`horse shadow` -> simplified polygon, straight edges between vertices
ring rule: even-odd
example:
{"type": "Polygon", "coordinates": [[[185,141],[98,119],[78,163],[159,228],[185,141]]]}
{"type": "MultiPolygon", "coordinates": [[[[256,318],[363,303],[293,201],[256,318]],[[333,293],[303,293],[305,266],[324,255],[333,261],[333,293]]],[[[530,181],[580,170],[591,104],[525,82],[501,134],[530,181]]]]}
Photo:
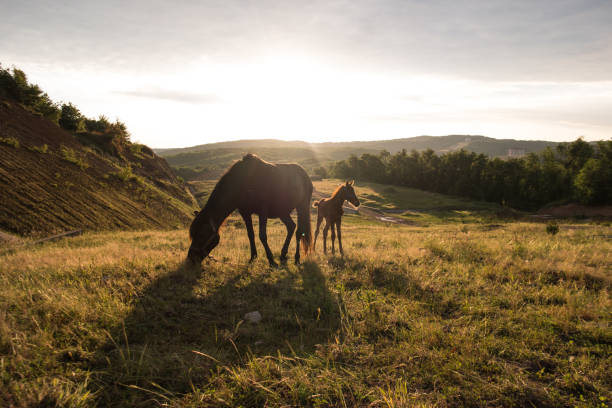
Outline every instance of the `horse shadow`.
{"type": "Polygon", "coordinates": [[[205,387],[212,373],[246,364],[252,358],[278,354],[304,356],[314,353],[318,345],[328,342],[340,329],[340,314],[337,300],[328,289],[326,279],[316,263],[307,261],[297,268],[267,269],[253,273],[250,266],[238,267],[231,274],[211,263],[200,269],[180,267],[156,279],[141,292],[122,323],[108,332],[108,340],[99,349],[90,369],[93,374],[91,386],[100,406],[127,406],[157,402],[192,391],[194,386],[205,387]],[[257,310],[262,320],[256,324],[245,319],[245,314],[257,310]]]}

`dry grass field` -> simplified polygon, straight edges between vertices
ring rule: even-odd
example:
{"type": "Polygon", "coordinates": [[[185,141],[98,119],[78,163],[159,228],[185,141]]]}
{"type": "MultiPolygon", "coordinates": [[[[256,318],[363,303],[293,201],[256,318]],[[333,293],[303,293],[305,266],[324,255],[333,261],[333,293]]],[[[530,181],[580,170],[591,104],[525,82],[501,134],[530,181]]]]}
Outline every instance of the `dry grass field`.
{"type": "MultiPolygon", "coordinates": [[[[559,234],[549,235],[542,223],[446,223],[429,226],[386,225],[351,215],[345,217],[343,234],[346,257],[323,255],[320,247],[301,264],[272,270],[263,256],[249,266],[248,241],[241,222],[232,215],[224,229],[220,245],[198,271],[184,268],[183,262],[189,242],[186,230],[94,233],[38,246],[5,248],[0,256],[0,400],[3,406],[339,406],[401,407],[406,406],[608,406],[612,397],[612,265],[612,242],[609,224],[560,224],[559,234]],[[258,310],[263,318],[258,324],[245,321],[244,314],[258,310]]],[[[276,221],[270,224],[269,240],[277,257],[285,229],[276,221]]]]}

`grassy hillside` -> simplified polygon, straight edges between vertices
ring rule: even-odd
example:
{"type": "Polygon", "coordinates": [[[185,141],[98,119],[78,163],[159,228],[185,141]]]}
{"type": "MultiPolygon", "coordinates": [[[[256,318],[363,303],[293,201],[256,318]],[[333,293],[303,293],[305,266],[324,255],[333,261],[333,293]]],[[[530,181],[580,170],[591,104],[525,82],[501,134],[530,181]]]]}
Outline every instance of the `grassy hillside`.
{"type": "MultiPolygon", "coordinates": [[[[337,406],[391,407],[536,406],[543,407],[608,406],[612,397],[611,267],[612,249],[609,225],[561,224],[558,235],[547,235],[543,224],[515,223],[490,225],[446,223],[431,227],[379,224],[354,215],[344,218],[345,257],[323,256],[320,250],[301,265],[272,270],[263,258],[249,265],[248,239],[240,222],[234,217],[225,226],[220,244],[213,254],[219,261],[205,261],[201,270],[186,270],[182,264],[189,243],[186,230],[96,233],[28,248],[17,247],[0,255],[0,400],[7,406],[184,406],[337,406]],[[248,323],[243,315],[256,310],[262,314],[261,323],[248,323]]],[[[284,235],[284,227],[272,221],[268,238],[277,257],[284,235]]]]}
{"type": "Polygon", "coordinates": [[[549,146],[554,147],[557,143],[541,141],[500,140],[482,136],[452,135],[436,137],[428,136],[400,139],[378,141],[327,143],[309,143],[298,141],[260,140],[244,140],[215,143],[177,149],[155,149],[156,152],[167,159],[168,163],[184,177],[191,180],[197,179],[216,178],[233,161],[238,159],[247,152],[255,153],[267,160],[277,162],[297,162],[310,171],[316,167],[347,158],[352,154],[359,156],[364,153],[377,153],[384,150],[394,153],[400,150],[424,150],[430,148],[439,153],[463,149],[492,156],[504,156],[508,154],[508,149],[522,149],[527,153],[540,151],[549,146]]]}
{"type": "Polygon", "coordinates": [[[2,191],[0,207],[0,229],[23,235],[38,235],[73,229],[97,230],[123,228],[168,228],[182,226],[190,220],[195,201],[186,186],[176,178],[166,162],[145,146],[123,142],[112,139],[104,140],[104,136],[91,133],[70,134],[48,120],[25,109],[15,101],[0,100],[0,187],[2,191]]]}
{"type": "MultiPolygon", "coordinates": [[[[409,210],[425,211],[462,210],[486,211],[493,212],[503,209],[500,205],[481,201],[477,201],[409,188],[366,182],[355,182],[355,188],[361,204],[378,210],[398,213],[409,210]]],[[[316,190],[326,197],[330,195],[344,181],[336,179],[326,179],[313,182],[316,190]]]]}
{"type": "Polygon", "coordinates": [[[224,148],[182,153],[165,157],[169,164],[178,175],[187,180],[218,179],[233,162],[242,158],[247,151],[254,151],[265,160],[277,163],[298,163],[309,171],[317,167],[333,162],[335,156],[323,155],[307,147],[293,147],[271,148],[262,147],[253,149],[247,148],[224,148]]]}

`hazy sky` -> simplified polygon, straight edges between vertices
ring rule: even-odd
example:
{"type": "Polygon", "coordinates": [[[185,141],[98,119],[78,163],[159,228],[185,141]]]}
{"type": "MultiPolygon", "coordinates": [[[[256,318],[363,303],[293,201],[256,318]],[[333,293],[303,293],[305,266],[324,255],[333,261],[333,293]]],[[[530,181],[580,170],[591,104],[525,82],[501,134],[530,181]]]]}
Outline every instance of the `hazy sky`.
{"type": "Polygon", "coordinates": [[[313,141],[374,140],[422,135],[479,134],[499,138],[570,140],[583,135],[588,141],[612,138],[612,1],[508,0],[278,1],[55,1],[0,0],[0,64],[20,67],[56,101],[73,101],[88,117],[102,114],[125,121],[135,140],[157,147],[178,147],[232,139],[273,138],[313,141]]]}

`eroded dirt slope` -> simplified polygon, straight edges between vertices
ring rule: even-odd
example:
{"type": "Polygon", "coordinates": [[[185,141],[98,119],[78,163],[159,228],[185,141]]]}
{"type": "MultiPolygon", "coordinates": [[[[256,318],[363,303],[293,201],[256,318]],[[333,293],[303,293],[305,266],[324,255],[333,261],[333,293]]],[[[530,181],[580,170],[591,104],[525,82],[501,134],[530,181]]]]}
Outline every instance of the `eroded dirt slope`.
{"type": "Polygon", "coordinates": [[[75,136],[63,130],[51,122],[28,111],[14,102],[0,100],[0,229],[22,235],[41,235],[73,229],[100,230],[110,229],[169,228],[183,226],[190,220],[195,201],[183,183],[176,178],[165,161],[156,155],[147,146],[114,144],[115,154],[111,154],[95,145],[86,146],[75,136]]]}

